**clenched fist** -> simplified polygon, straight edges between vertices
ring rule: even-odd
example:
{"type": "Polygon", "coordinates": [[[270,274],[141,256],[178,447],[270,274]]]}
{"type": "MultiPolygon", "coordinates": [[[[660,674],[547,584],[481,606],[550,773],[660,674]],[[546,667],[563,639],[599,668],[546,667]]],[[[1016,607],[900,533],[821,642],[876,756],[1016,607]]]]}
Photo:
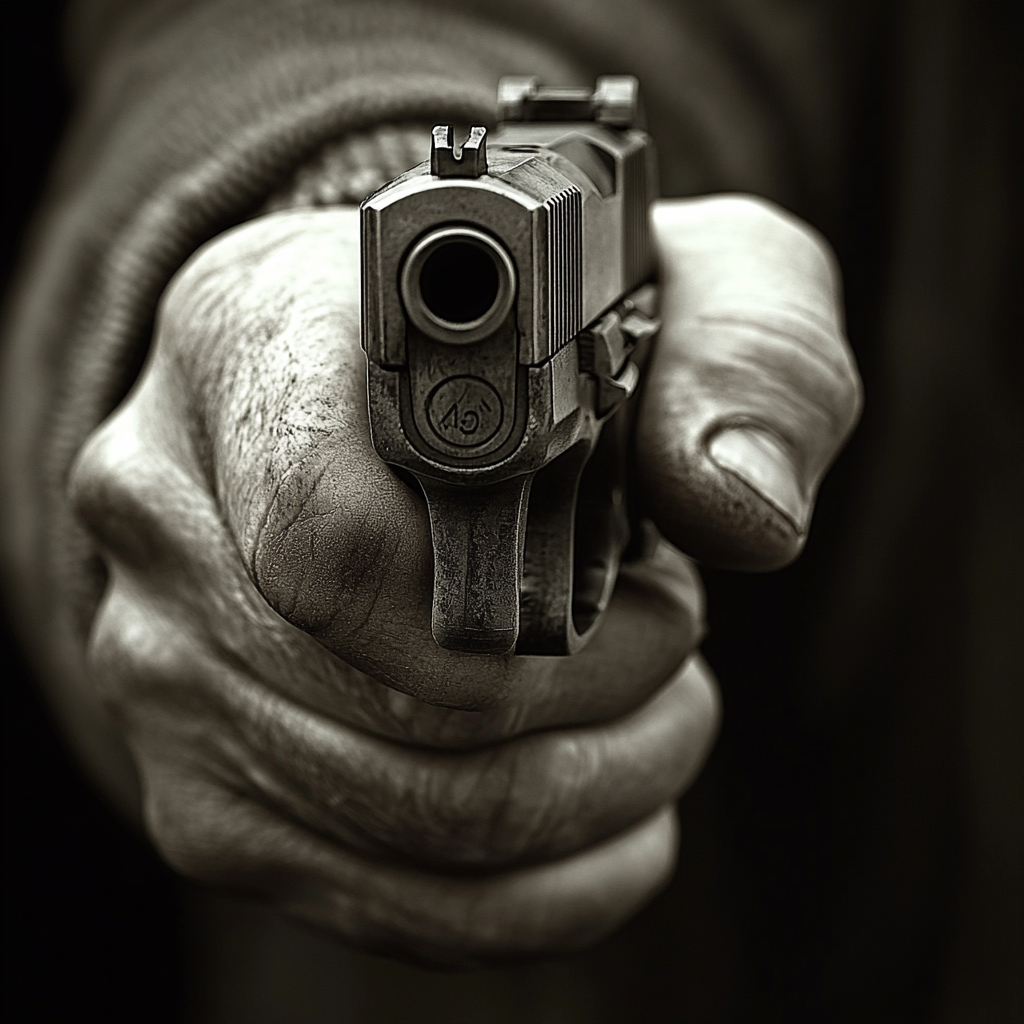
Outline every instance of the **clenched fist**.
{"type": "Polygon", "coordinates": [[[574,658],[488,657],[442,651],[430,637],[432,546],[424,501],[376,457],[369,440],[364,361],[359,345],[358,213],[353,209],[276,214],[253,221],[208,244],[180,271],[164,296],[151,358],[129,399],[86,443],[72,475],[72,498],[109,564],[109,583],[88,647],[91,673],[129,741],[143,783],[147,829],[166,858],[187,875],[253,893],[364,948],[459,965],[575,948],[615,928],[666,882],[675,858],[674,802],[698,770],[714,736],[719,707],[713,680],[698,654],[703,612],[695,569],[674,547],[733,568],[771,568],[793,559],[804,540],[816,486],[857,417],[860,385],[842,336],[834,267],[822,244],[807,228],[760,201],[725,197],[660,203],[654,216],[661,257],[663,331],[651,361],[637,422],[636,460],[646,511],[669,541],[622,569],[610,608],[594,640],[574,658]]]}

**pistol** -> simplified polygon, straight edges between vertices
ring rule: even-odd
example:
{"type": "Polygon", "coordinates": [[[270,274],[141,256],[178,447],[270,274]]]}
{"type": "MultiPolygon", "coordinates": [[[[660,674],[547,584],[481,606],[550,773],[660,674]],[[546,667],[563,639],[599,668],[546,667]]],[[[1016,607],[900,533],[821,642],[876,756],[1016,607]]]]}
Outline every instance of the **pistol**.
{"type": "Polygon", "coordinates": [[[504,77],[498,87],[497,129],[473,127],[459,147],[451,124],[433,128],[429,160],[381,188],[361,204],[362,343],[367,356],[371,437],[379,457],[418,481],[428,506],[434,559],[432,635],[440,647],[464,652],[562,655],[576,652],[590,637],[607,605],[633,529],[627,490],[627,401],[638,387],[646,344],[658,328],[649,206],[657,192],[654,146],[639,122],[638,82],[632,76],[605,76],[590,88],[550,88],[529,77],[504,77]]]}

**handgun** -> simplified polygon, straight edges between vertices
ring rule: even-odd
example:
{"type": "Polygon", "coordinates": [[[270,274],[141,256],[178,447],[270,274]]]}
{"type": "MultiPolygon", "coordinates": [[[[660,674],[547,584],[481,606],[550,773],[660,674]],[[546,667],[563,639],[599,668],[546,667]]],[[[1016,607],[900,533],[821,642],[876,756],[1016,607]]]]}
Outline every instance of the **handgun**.
{"type": "Polygon", "coordinates": [[[434,565],[431,629],[443,649],[486,654],[572,654],[588,641],[607,606],[631,532],[625,406],[640,382],[643,350],[658,327],[649,206],[658,193],[654,145],[640,124],[639,85],[632,76],[605,76],[591,88],[543,86],[535,77],[504,77],[498,86],[496,131],[473,125],[459,147],[452,124],[433,127],[429,160],[382,187],[361,204],[362,343],[366,354],[371,437],[377,454],[422,489],[429,515],[434,565]]]}

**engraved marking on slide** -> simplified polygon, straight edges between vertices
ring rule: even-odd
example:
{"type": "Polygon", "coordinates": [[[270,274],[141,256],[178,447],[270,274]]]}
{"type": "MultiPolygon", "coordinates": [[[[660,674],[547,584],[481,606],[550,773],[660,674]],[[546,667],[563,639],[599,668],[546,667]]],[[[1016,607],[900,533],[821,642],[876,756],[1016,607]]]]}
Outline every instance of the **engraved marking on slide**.
{"type": "Polygon", "coordinates": [[[429,423],[438,436],[449,444],[461,447],[477,447],[489,441],[500,430],[503,420],[503,406],[498,392],[485,380],[471,376],[456,376],[444,380],[433,389],[427,401],[427,411],[429,423]]]}

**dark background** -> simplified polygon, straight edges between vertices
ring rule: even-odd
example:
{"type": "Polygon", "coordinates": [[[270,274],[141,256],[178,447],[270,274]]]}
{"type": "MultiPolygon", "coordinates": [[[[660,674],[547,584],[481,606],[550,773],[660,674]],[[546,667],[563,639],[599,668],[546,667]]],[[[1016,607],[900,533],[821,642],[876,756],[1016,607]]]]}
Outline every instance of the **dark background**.
{"type": "MultiPolygon", "coordinates": [[[[161,1022],[178,1020],[180,957],[178,942],[177,882],[144,842],[116,820],[71,764],[17,653],[5,623],[0,619],[0,672],[3,689],[3,855],[3,972],[0,1015],[11,1023],[46,1021],[161,1022]]],[[[3,203],[2,276],[8,282],[25,225],[38,199],[70,103],[60,58],[60,22],[65,4],[34,0],[0,4],[3,81],[3,203]]]]}

